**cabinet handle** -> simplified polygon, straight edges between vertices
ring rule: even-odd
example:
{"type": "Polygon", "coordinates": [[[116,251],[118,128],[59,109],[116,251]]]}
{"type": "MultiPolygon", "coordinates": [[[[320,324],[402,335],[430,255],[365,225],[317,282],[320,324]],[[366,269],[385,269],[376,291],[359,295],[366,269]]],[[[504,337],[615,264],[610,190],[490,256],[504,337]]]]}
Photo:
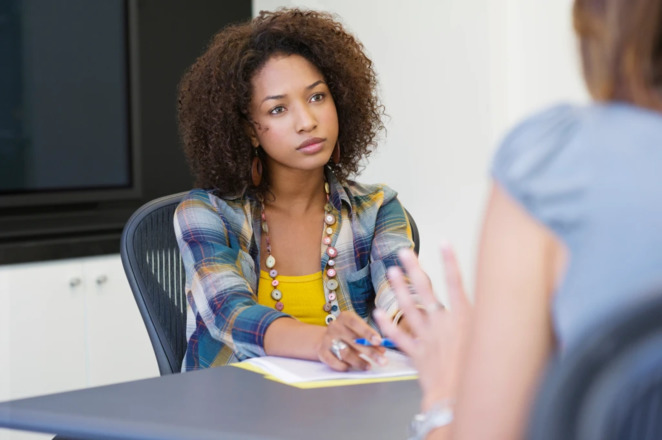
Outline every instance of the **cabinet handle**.
{"type": "Polygon", "coordinates": [[[101,275],[96,278],[96,284],[99,285],[105,284],[108,281],[108,277],[105,275],[101,275]]]}
{"type": "Polygon", "coordinates": [[[80,285],[82,281],[81,278],[77,277],[73,278],[71,278],[69,282],[70,287],[76,287],[80,285]]]}

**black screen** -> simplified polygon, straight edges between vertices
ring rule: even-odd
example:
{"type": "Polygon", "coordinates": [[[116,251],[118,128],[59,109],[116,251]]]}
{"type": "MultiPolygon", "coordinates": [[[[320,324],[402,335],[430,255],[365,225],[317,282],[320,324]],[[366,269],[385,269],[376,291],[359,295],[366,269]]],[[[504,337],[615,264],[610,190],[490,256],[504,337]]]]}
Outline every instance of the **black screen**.
{"type": "Polygon", "coordinates": [[[132,184],[130,139],[129,90],[126,9],[125,0],[3,0],[0,4],[0,150],[0,194],[32,193],[47,191],[130,188],[132,184]]]}

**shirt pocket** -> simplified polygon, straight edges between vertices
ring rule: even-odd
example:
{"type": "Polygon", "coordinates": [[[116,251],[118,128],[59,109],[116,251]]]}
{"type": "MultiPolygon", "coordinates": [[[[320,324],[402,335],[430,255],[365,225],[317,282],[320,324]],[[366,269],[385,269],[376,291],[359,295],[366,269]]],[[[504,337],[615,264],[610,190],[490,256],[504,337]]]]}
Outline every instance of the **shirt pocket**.
{"type": "Polygon", "coordinates": [[[375,295],[370,272],[370,263],[363,268],[350,274],[346,277],[346,281],[353,307],[356,313],[362,317],[368,317],[368,313],[374,308],[374,301],[375,295]]]}

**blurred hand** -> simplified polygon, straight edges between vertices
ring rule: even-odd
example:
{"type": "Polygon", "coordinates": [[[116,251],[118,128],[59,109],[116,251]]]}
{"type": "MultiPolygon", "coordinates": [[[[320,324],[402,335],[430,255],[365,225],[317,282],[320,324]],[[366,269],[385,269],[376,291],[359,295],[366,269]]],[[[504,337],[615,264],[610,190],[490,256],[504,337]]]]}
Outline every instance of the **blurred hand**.
{"type": "Polygon", "coordinates": [[[448,309],[444,308],[435,297],[429,279],[419,265],[416,255],[409,249],[400,251],[398,255],[411,284],[417,295],[417,302],[415,302],[401,270],[397,267],[388,268],[388,277],[401,309],[406,317],[408,328],[408,332],[394,325],[383,310],[375,310],[375,319],[385,335],[391,338],[412,360],[419,373],[419,380],[423,393],[422,410],[426,411],[432,404],[440,400],[456,398],[460,372],[460,364],[466,342],[471,309],[465,294],[458,265],[454,252],[447,246],[442,246],[442,252],[449,300],[448,309]]]}
{"type": "Polygon", "coordinates": [[[343,311],[338,315],[337,319],[329,324],[318,347],[318,356],[320,360],[335,370],[346,371],[350,369],[367,370],[371,368],[369,359],[383,366],[387,362],[384,356],[385,348],[378,345],[382,340],[381,336],[353,311],[343,311]],[[339,341],[347,346],[340,351],[340,359],[332,351],[333,341],[339,341]],[[376,346],[372,347],[359,345],[354,342],[357,338],[365,338],[376,346]]]}

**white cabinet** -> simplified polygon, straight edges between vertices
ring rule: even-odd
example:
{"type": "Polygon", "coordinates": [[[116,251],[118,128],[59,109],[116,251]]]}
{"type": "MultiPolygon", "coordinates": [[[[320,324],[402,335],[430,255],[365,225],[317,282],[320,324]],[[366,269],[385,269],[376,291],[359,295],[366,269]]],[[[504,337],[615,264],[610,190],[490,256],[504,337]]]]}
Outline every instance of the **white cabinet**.
{"type": "Polygon", "coordinates": [[[158,367],[148,335],[124,272],[119,256],[115,257],[99,257],[85,261],[83,265],[83,279],[86,284],[86,309],[85,318],[87,341],[88,386],[96,386],[159,375],[158,367]]]}
{"type": "MultiPolygon", "coordinates": [[[[119,255],[112,255],[78,259],[0,266],[0,401],[156,376],[158,369],[148,336],[124,273],[119,255]]],[[[39,439],[52,437],[36,436],[0,431],[0,440],[39,439]]]]}
{"type": "Polygon", "coordinates": [[[83,387],[87,384],[86,377],[84,333],[85,296],[80,278],[80,264],[45,263],[37,265],[22,265],[8,266],[4,273],[6,287],[0,294],[0,303],[8,305],[8,320],[3,322],[3,333],[7,332],[9,336],[8,352],[2,356],[7,364],[0,372],[9,376],[8,395],[1,397],[18,398],[83,387]]]}

